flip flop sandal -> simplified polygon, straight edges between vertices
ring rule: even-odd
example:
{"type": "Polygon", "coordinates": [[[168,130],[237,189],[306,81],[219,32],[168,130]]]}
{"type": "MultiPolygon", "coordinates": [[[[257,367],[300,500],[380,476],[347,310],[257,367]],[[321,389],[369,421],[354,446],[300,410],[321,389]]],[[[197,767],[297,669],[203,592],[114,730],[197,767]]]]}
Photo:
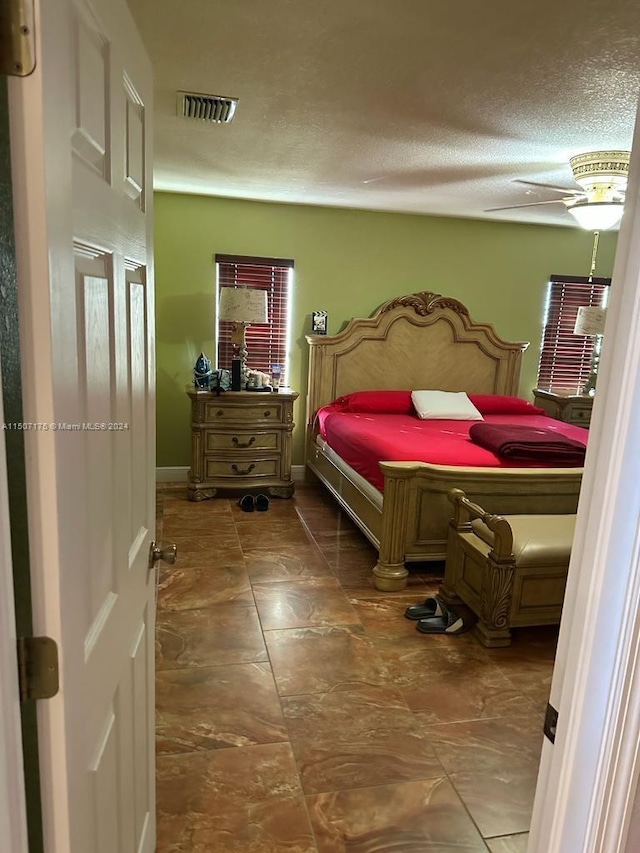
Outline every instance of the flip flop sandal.
{"type": "Polygon", "coordinates": [[[416,625],[418,631],[427,634],[444,634],[455,635],[463,633],[468,630],[469,626],[463,620],[450,610],[442,616],[436,616],[419,620],[416,625]]]}
{"type": "Polygon", "coordinates": [[[252,495],[248,494],[241,498],[238,502],[238,504],[242,510],[246,512],[250,512],[254,511],[255,505],[255,501],[252,495]]]}
{"type": "Polygon", "coordinates": [[[417,620],[429,617],[443,617],[448,611],[446,605],[435,596],[428,596],[423,604],[411,605],[407,607],[404,614],[407,619],[417,620]]]}
{"type": "Polygon", "coordinates": [[[263,494],[258,494],[255,500],[255,506],[258,511],[266,511],[269,509],[269,505],[270,501],[269,497],[263,494]]]}

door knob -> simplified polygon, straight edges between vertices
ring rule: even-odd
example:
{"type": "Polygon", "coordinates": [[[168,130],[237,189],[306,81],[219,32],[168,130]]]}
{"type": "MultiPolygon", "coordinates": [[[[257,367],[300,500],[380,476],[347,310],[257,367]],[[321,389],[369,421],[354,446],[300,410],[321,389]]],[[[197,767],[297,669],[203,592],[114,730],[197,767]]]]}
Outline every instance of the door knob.
{"type": "Polygon", "coordinates": [[[149,557],[149,568],[153,568],[159,561],[163,561],[172,566],[176,561],[177,553],[177,546],[174,544],[163,546],[159,545],[154,541],[152,541],[150,546],[149,557]]]}

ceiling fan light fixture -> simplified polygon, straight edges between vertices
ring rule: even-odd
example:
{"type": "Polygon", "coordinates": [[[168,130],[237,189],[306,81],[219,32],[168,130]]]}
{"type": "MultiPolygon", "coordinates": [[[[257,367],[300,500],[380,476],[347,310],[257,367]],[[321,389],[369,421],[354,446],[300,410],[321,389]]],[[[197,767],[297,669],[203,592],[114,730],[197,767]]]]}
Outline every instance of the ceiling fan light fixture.
{"type": "Polygon", "coordinates": [[[591,231],[608,230],[618,225],[623,215],[624,207],[623,202],[598,202],[580,201],[568,207],[569,212],[573,215],[581,228],[591,231]]]}
{"type": "Polygon", "coordinates": [[[570,158],[570,164],[575,181],[588,193],[591,188],[608,184],[613,189],[624,191],[626,187],[629,169],[630,151],[597,151],[580,154],[570,158]]]}
{"type": "Polygon", "coordinates": [[[574,156],[570,160],[570,165],[573,173],[574,179],[584,192],[588,201],[592,203],[609,202],[623,203],[627,186],[630,152],[626,151],[595,151],[574,156]]]}

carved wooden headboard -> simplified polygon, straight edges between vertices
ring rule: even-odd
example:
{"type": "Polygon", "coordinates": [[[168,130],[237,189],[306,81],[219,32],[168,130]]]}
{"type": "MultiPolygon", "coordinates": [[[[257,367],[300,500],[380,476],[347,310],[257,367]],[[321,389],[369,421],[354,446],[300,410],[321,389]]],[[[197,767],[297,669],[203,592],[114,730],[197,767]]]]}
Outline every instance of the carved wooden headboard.
{"type": "Polygon", "coordinates": [[[307,411],[307,425],[311,422],[316,411],[337,397],[358,390],[399,389],[432,389],[513,395],[518,395],[522,355],[529,343],[505,341],[497,335],[492,325],[473,322],[466,307],[456,299],[426,291],[396,298],[386,303],[370,318],[352,319],[343,331],[333,336],[306,336],[310,347],[307,411]]]}

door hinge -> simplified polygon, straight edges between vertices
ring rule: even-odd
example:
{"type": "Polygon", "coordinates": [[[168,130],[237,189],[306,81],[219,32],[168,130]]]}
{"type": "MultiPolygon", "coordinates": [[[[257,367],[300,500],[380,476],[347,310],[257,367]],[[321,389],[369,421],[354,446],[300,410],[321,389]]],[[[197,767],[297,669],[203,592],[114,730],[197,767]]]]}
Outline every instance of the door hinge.
{"type": "Polygon", "coordinates": [[[34,4],[33,0],[0,0],[0,73],[12,76],[29,76],[35,68],[36,62],[35,55],[34,4]]]}
{"type": "Polygon", "coordinates": [[[59,691],[58,651],[55,641],[48,637],[27,636],[18,638],[18,661],[20,700],[24,702],[28,700],[35,700],[51,698],[59,691]]]}
{"type": "Polygon", "coordinates": [[[548,703],[547,706],[543,729],[544,734],[553,744],[555,741],[558,717],[558,712],[552,705],[548,703]]]}

